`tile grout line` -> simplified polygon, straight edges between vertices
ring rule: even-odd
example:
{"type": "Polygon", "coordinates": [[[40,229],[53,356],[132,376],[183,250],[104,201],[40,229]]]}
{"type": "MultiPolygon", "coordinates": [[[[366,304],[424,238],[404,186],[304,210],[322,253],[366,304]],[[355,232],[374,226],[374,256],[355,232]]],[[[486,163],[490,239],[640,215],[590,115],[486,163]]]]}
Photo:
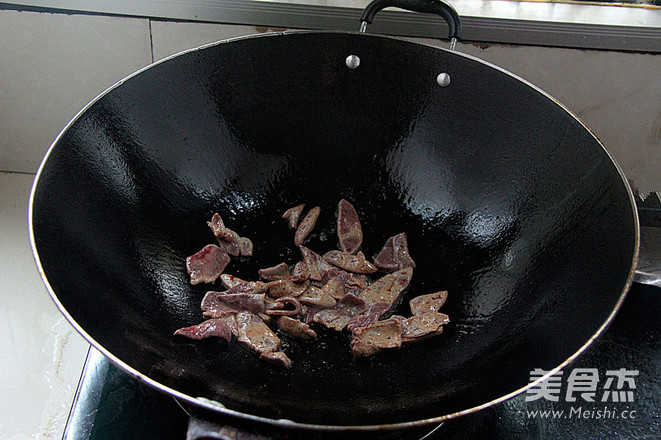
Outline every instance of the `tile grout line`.
{"type": "Polygon", "coordinates": [[[149,34],[150,42],[151,58],[151,62],[154,63],[154,49],[152,31],[152,20],[150,19],[148,19],[149,34]]]}
{"type": "Polygon", "coordinates": [[[36,174],[36,172],[21,171],[10,170],[6,170],[0,169],[0,174],[9,174],[28,175],[35,176],[36,174]]]}

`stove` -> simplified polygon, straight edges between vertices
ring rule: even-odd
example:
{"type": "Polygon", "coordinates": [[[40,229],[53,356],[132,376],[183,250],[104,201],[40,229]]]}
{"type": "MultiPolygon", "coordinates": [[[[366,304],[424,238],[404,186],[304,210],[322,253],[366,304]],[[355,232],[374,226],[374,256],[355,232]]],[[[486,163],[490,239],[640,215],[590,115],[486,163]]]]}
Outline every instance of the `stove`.
{"type": "Polygon", "coordinates": [[[371,433],[321,433],[278,429],[198,411],[138,381],[111,363],[98,350],[90,349],[64,435],[65,440],[138,439],[252,439],[324,440],[333,438],[370,440],[457,439],[523,440],[554,438],[565,440],[617,438],[636,439],[661,439],[661,318],[661,288],[634,283],[618,315],[605,334],[589,347],[577,361],[564,369],[557,394],[534,399],[534,393],[528,392],[481,411],[436,425],[403,430],[371,433]],[[585,386],[587,382],[574,381],[573,402],[568,401],[569,375],[578,372],[597,372],[601,379],[592,403],[586,400],[577,385],[585,386]],[[623,370],[631,373],[631,380],[623,399],[602,401],[608,388],[615,389],[616,381],[608,382],[609,372],[623,370]],[[249,437],[233,437],[232,428],[217,428],[224,425],[232,425],[250,433],[249,437]],[[224,434],[209,436],[196,433],[210,428],[224,434]],[[190,410],[195,412],[195,422],[188,428],[190,410]]]}

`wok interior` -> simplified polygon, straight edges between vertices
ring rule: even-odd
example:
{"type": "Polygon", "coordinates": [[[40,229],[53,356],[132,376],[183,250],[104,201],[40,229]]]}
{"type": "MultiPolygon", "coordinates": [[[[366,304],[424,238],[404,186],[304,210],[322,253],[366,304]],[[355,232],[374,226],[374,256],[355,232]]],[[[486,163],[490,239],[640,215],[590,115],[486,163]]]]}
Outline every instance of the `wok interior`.
{"type": "Polygon", "coordinates": [[[501,71],[456,54],[393,39],[338,33],[307,33],[244,39],[191,52],[153,67],[124,82],[87,109],[59,139],[42,170],[35,195],[33,220],[36,248],[50,286],[65,309],[93,340],[130,367],[176,391],[219,401],[228,408],[269,418],[316,424],[361,425],[397,423],[444,415],[486,403],[527,385],[532,368],[553,369],[578,350],[607,319],[625,287],[635,249],[635,220],[627,190],[615,167],[596,140],[576,120],[547,97],[501,71]],[[209,286],[189,286],[184,259],[215,239],[205,223],[216,210],[230,227],[255,242],[254,258],[233,260],[225,272],[256,280],[258,268],[300,259],[281,212],[296,204],[320,205],[323,213],[307,246],[321,253],[338,247],[334,228],[336,204],[342,197],[352,201],[360,216],[365,236],[363,250],[372,258],[390,236],[405,230],[417,267],[410,287],[396,313],[407,315],[409,298],[439,290],[450,290],[444,310],[452,319],[442,336],[362,360],[353,360],[347,336],[322,329],[317,341],[299,341],[283,336],[293,367],[285,371],[269,366],[236,342],[228,346],[212,340],[193,343],[172,338],[174,329],[202,321],[199,302],[209,286]],[[360,68],[351,71],[343,63],[349,53],[361,57],[360,68]],[[450,73],[452,85],[441,89],[434,78],[442,71],[450,73]]]}

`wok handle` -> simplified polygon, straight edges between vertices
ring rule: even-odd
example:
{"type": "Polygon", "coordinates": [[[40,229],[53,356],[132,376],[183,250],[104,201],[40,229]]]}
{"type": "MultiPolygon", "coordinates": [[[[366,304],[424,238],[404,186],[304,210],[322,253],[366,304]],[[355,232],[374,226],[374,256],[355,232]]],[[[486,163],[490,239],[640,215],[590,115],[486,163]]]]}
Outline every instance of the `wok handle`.
{"type": "Polygon", "coordinates": [[[383,9],[389,7],[395,7],[415,12],[428,13],[439,15],[447,22],[449,30],[449,38],[454,41],[459,40],[461,33],[461,24],[459,16],[455,9],[451,5],[439,0],[373,0],[363,11],[360,19],[361,23],[361,32],[365,31],[368,24],[371,24],[376,14],[383,9]]]}

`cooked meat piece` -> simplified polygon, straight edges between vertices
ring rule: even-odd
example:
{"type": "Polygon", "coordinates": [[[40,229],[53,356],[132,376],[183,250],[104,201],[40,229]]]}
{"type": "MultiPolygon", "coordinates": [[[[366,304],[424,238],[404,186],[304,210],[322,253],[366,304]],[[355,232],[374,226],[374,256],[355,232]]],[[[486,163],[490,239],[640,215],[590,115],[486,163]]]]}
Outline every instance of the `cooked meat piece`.
{"type": "Polygon", "coordinates": [[[321,272],[320,280],[323,284],[327,282],[331,279],[338,276],[342,279],[346,291],[357,294],[368,286],[362,275],[352,274],[336,267],[332,267],[321,272]]]}
{"type": "Polygon", "coordinates": [[[253,313],[263,313],[265,310],[265,294],[234,293],[226,293],[230,291],[221,292],[218,298],[221,301],[238,310],[249,311],[253,313]]]}
{"type": "Polygon", "coordinates": [[[260,278],[268,280],[276,280],[290,278],[291,276],[289,269],[286,263],[282,262],[275,266],[270,267],[259,270],[259,274],[260,278]]]}
{"type": "Polygon", "coordinates": [[[289,228],[292,229],[296,229],[301,214],[304,208],[305,204],[300,204],[300,205],[290,208],[283,214],[282,218],[288,220],[289,228]]]}
{"type": "Polygon", "coordinates": [[[208,224],[222,249],[230,255],[235,256],[240,256],[240,248],[238,242],[239,238],[240,238],[238,234],[225,226],[219,214],[215,213],[212,217],[211,221],[208,224]]]}
{"type": "Polygon", "coordinates": [[[201,309],[205,318],[222,318],[222,317],[238,313],[240,310],[237,309],[222,301],[221,300],[222,292],[208,291],[203,298],[201,302],[201,309]]]}
{"type": "Polygon", "coordinates": [[[229,315],[225,317],[214,319],[209,319],[199,324],[193,326],[181,328],[175,331],[174,335],[183,336],[191,339],[198,340],[213,337],[217,337],[229,343],[231,341],[232,335],[237,332],[237,325],[234,315],[229,315]]]}
{"type": "Polygon", "coordinates": [[[298,297],[299,301],[303,304],[314,306],[320,308],[330,308],[334,307],[338,302],[326,292],[323,290],[314,286],[310,285],[306,291],[298,297]]]}
{"type": "Polygon", "coordinates": [[[293,279],[280,279],[268,283],[268,294],[272,297],[277,298],[287,296],[295,297],[300,295],[307,290],[310,283],[306,281],[300,282],[294,282],[293,279]]]}
{"type": "Polygon", "coordinates": [[[214,283],[224,270],[230,261],[230,259],[226,252],[216,245],[212,244],[205,246],[202,250],[186,258],[186,267],[190,276],[191,284],[195,285],[201,283],[214,283]]]}
{"type": "Polygon", "coordinates": [[[280,352],[262,353],[260,354],[260,358],[266,361],[279,366],[287,368],[291,367],[292,361],[288,358],[284,352],[280,352]]]}
{"type": "Polygon", "coordinates": [[[323,257],[324,260],[333,265],[355,273],[373,273],[378,270],[374,265],[367,260],[362,252],[359,252],[356,256],[347,252],[334,250],[326,253],[323,257]]]}
{"type": "Polygon", "coordinates": [[[354,356],[359,357],[370,356],[382,349],[400,348],[402,343],[402,325],[397,319],[389,319],[382,321],[377,321],[366,327],[357,328],[354,332],[351,344],[354,356]]]}
{"type": "Polygon", "coordinates": [[[313,319],[316,313],[323,309],[321,309],[313,306],[308,306],[302,305],[302,312],[305,307],[307,310],[304,316],[304,321],[305,323],[309,323],[313,322],[313,319]]]}
{"type": "Polygon", "coordinates": [[[370,285],[360,294],[360,298],[365,302],[368,308],[378,303],[384,303],[389,306],[384,312],[384,314],[395,304],[403,292],[408,286],[412,277],[413,269],[408,267],[383,277],[370,285]]]}
{"type": "Polygon", "coordinates": [[[448,315],[436,312],[427,312],[405,319],[402,323],[403,332],[402,336],[404,342],[411,342],[423,339],[427,337],[442,333],[442,326],[449,323],[449,319],[448,315]]]}
{"type": "Polygon", "coordinates": [[[276,352],[281,344],[280,340],[258,315],[245,311],[236,314],[238,334],[237,340],[250,348],[259,354],[263,354],[276,352]]]}
{"type": "Polygon", "coordinates": [[[211,229],[215,237],[220,237],[218,236],[226,237],[226,228],[222,219],[218,213],[214,213],[212,217],[211,221],[207,222],[208,225],[211,229]]]}
{"type": "Polygon", "coordinates": [[[258,294],[265,293],[268,289],[268,283],[258,281],[256,282],[246,282],[240,283],[229,289],[224,292],[225,294],[236,293],[243,293],[258,294]]]}
{"type": "Polygon", "coordinates": [[[320,207],[316,206],[308,211],[308,212],[298,226],[295,233],[294,242],[296,246],[302,245],[303,243],[314,227],[317,221],[318,217],[320,213],[320,207]]]}
{"type": "Polygon", "coordinates": [[[340,332],[348,325],[352,318],[352,316],[348,314],[342,312],[336,309],[324,309],[313,315],[312,321],[323,325],[330,329],[335,330],[340,332]]]}
{"type": "Polygon", "coordinates": [[[223,292],[208,291],[202,301],[201,306],[204,317],[217,318],[239,311],[249,311],[255,313],[261,313],[265,311],[265,294],[237,293],[233,293],[237,287],[223,292]]]}
{"type": "Polygon", "coordinates": [[[370,325],[377,320],[382,316],[390,309],[390,305],[386,303],[377,303],[371,305],[366,311],[353,317],[347,326],[347,329],[352,332],[361,327],[366,327],[370,325]]]}
{"type": "Polygon", "coordinates": [[[364,313],[355,316],[351,319],[347,325],[347,329],[352,332],[356,329],[369,326],[369,325],[378,320],[379,316],[373,313],[364,313]]]}
{"type": "Polygon", "coordinates": [[[347,326],[353,317],[365,311],[365,302],[353,294],[347,294],[337,303],[336,307],[322,310],[313,315],[313,321],[323,325],[334,330],[341,331],[347,326]]]}
{"type": "Polygon", "coordinates": [[[383,270],[391,271],[400,270],[407,267],[415,268],[416,266],[409,253],[406,233],[400,233],[388,239],[380,252],[377,256],[374,261],[375,266],[383,270]]]}
{"type": "Polygon", "coordinates": [[[417,315],[432,312],[438,312],[445,303],[447,299],[448,293],[446,290],[419,296],[414,298],[409,301],[410,308],[413,315],[417,315]]]}
{"type": "Polygon", "coordinates": [[[273,320],[273,317],[264,313],[260,313],[256,316],[258,316],[267,324],[271,324],[273,320]]]}
{"type": "Polygon", "coordinates": [[[240,237],[237,242],[238,247],[240,256],[247,257],[249,257],[253,255],[253,244],[251,240],[249,238],[245,237],[240,237]]]}
{"type": "Polygon", "coordinates": [[[310,273],[308,266],[305,262],[301,261],[301,262],[296,263],[292,271],[292,280],[299,282],[308,280],[310,273]]]}
{"type": "Polygon", "coordinates": [[[238,288],[237,293],[265,293],[268,289],[268,284],[260,281],[253,282],[251,281],[246,281],[232,275],[226,274],[222,274],[220,277],[222,284],[228,289],[238,288]]]}
{"type": "Polygon", "coordinates": [[[265,313],[272,316],[295,316],[301,314],[301,304],[298,299],[291,297],[283,297],[275,300],[275,304],[280,305],[273,308],[268,309],[265,313]]]}
{"type": "Polygon", "coordinates": [[[346,252],[353,254],[359,249],[362,243],[363,236],[360,222],[356,211],[352,204],[343,198],[338,205],[337,232],[341,249],[346,252]]]}
{"type": "Polygon", "coordinates": [[[316,281],[322,281],[322,273],[327,270],[334,269],[330,264],[323,260],[323,258],[318,254],[304,246],[300,245],[299,248],[301,252],[303,258],[303,262],[307,265],[309,273],[309,279],[316,281]]]}
{"type": "Polygon", "coordinates": [[[360,341],[355,342],[357,343],[352,343],[351,347],[353,354],[355,358],[364,357],[368,357],[376,354],[382,350],[375,345],[374,345],[360,341]]]}
{"type": "Polygon", "coordinates": [[[326,282],[322,288],[322,290],[333,298],[339,300],[343,298],[347,293],[344,286],[344,282],[341,276],[337,275],[326,282]]]}
{"type": "Polygon", "coordinates": [[[220,276],[221,282],[225,288],[229,289],[234,287],[242,283],[244,283],[248,282],[233,275],[227,274],[221,274],[220,276]]]}
{"type": "Polygon", "coordinates": [[[366,305],[364,301],[359,297],[355,295],[351,294],[346,294],[337,304],[336,309],[340,310],[353,316],[361,313],[366,310],[366,305]]]}
{"type": "Polygon", "coordinates": [[[311,329],[309,325],[296,319],[291,318],[287,316],[281,316],[277,318],[276,323],[279,329],[286,333],[298,338],[305,339],[311,339],[316,337],[317,335],[315,331],[311,329]]]}

